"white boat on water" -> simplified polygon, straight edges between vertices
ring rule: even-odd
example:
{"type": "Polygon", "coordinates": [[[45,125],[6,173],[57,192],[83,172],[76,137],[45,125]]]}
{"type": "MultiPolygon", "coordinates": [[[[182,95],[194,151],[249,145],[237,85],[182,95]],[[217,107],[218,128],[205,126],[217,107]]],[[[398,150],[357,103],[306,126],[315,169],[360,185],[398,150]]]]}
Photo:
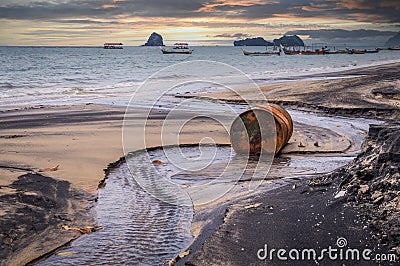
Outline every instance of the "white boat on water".
{"type": "Polygon", "coordinates": [[[104,43],[103,48],[106,49],[123,49],[123,43],[104,43]]]}
{"type": "Polygon", "coordinates": [[[194,50],[190,49],[187,43],[175,43],[173,48],[167,49],[169,48],[160,47],[161,50],[163,54],[191,54],[193,51],[194,50]]]}

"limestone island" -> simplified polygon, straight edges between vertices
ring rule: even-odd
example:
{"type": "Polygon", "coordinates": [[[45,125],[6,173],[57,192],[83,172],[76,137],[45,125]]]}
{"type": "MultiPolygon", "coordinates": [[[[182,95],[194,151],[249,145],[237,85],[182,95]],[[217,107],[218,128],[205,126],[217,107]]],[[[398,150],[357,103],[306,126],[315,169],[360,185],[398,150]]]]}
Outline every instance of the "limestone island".
{"type": "Polygon", "coordinates": [[[304,46],[304,43],[302,39],[296,35],[288,36],[290,35],[285,35],[278,39],[274,39],[273,42],[267,41],[263,38],[261,37],[251,38],[247,38],[243,40],[240,40],[234,41],[234,46],[281,46],[279,45],[286,46],[304,46]]]}
{"type": "Polygon", "coordinates": [[[150,36],[147,41],[143,46],[164,46],[163,39],[163,37],[159,34],[155,32],[153,32],[150,36]]]}
{"type": "Polygon", "coordinates": [[[400,31],[399,33],[392,37],[388,39],[387,43],[386,41],[386,46],[389,47],[400,47],[400,31]]]}

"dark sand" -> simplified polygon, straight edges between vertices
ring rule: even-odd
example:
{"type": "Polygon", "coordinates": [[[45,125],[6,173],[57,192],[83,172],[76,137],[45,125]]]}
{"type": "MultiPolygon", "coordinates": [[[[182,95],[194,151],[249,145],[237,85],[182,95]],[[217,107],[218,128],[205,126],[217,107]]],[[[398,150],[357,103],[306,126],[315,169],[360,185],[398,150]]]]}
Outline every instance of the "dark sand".
{"type": "Polygon", "coordinates": [[[8,186],[2,186],[0,196],[0,253],[1,265],[23,265],[52,251],[59,246],[63,245],[73,239],[77,238],[80,234],[75,231],[71,231],[61,230],[62,225],[71,224],[75,224],[82,226],[90,225],[93,221],[90,213],[86,207],[88,207],[88,201],[93,200],[91,196],[70,188],[70,183],[41,175],[28,173],[19,177],[18,179],[8,186]]]}
{"type": "MultiPolygon", "coordinates": [[[[276,255],[273,260],[262,261],[257,258],[257,251],[267,244],[269,249],[276,248],[295,249],[314,248],[317,252],[329,246],[336,247],[336,240],[340,237],[345,237],[352,248],[375,248],[374,244],[369,241],[368,232],[362,229],[365,223],[359,218],[355,210],[344,206],[344,198],[333,200],[337,188],[333,186],[314,189],[308,187],[307,182],[296,184],[295,190],[290,187],[283,187],[253,199],[251,202],[244,202],[232,206],[226,209],[224,218],[220,223],[218,230],[199,247],[186,263],[190,265],[313,265],[314,261],[296,262],[290,261],[285,263],[277,260],[276,255]],[[260,206],[246,209],[246,206],[260,206]]],[[[343,262],[336,264],[331,263],[326,259],[321,265],[342,265],[343,262]]]]}

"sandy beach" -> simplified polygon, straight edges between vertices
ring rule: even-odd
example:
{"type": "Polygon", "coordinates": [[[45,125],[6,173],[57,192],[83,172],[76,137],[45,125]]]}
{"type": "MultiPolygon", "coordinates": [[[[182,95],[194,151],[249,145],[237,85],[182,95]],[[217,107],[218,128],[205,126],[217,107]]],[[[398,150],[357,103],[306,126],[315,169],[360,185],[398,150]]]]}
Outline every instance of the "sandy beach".
{"type": "MultiPolygon", "coordinates": [[[[86,105],[31,107],[0,112],[0,229],[0,255],[1,265],[18,265],[25,264],[54,251],[59,247],[80,236],[79,232],[62,230],[61,226],[92,227],[96,226],[91,209],[95,205],[99,184],[105,178],[104,169],[124,155],[122,140],[122,125],[125,112],[124,108],[90,104],[86,105]],[[21,215],[27,217],[32,214],[33,219],[20,219],[21,215]],[[57,166],[56,171],[45,171],[57,166]]],[[[283,187],[269,194],[239,202],[224,209],[216,209],[214,225],[197,231],[197,237],[190,248],[191,254],[178,263],[192,265],[226,265],[262,264],[255,254],[266,242],[274,247],[308,247],[323,248],[325,243],[334,244],[338,237],[346,237],[354,247],[377,247],[376,252],[398,252],[399,235],[391,235],[382,246],[378,238],[369,237],[390,229],[372,228],[369,218],[360,214],[367,207],[363,206],[353,207],[345,198],[333,199],[341,185],[340,176],[320,187],[309,186],[308,181],[302,181],[293,187],[283,187]],[[244,206],[260,203],[257,207],[244,209],[244,206]],[[301,246],[291,246],[297,242],[301,246]]],[[[294,81],[261,85],[261,89],[269,101],[282,104],[286,107],[332,116],[359,117],[382,120],[398,121],[400,117],[400,84],[399,63],[328,74],[340,78],[317,80],[294,81]]],[[[338,153],[345,154],[355,147],[347,135],[331,129],[299,123],[295,123],[294,135],[281,154],[287,154],[338,153]],[[306,147],[299,147],[300,141],[306,147]]],[[[229,145],[229,134],[215,122],[209,121],[207,128],[193,121],[185,126],[180,135],[180,144],[198,144],[202,137],[212,132],[216,143],[229,145]]],[[[161,146],[159,135],[165,112],[151,113],[146,148],[161,146]]],[[[180,97],[218,100],[240,104],[241,100],[226,90],[202,95],[176,95],[180,97]]],[[[392,187],[394,195],[383,200],[390,203],[399,199],[398,188],[392,187]]],[[[399,210],[399,205],[391,204],[387,210],[399,210]]],[[[399,146],[394,146],[392,153],[397,155],[399,146]]],[[[399,231],[398,223],[389,228],[399,231]]],[[[392,159],[393,173],[398,167],[392,159]]],[[[137,147],[142,147],[139,138],[137,147]]],[[[385,219],[382,213],[379,219],[385,219]]]]}
{"type": "MultiPolygon", "coordinates": [[[[399,97],[398,84],[399,82],[398,63],[393,64],[361,68],[342,72],[337,72],[317,75],[308,77],[304,76],[302,81],[289,81],[282,83],[281,82],[264,85],[261,82],[260,87],[269,102],[282,104],[285,106],[292,106],[330,115],[336,115],[352,117],[365,117],[381,119],[395,119],[399,117],[399,97]],[[314,80],[319,77],[323,77],[323,80],[314,80]]],[[[232,91],[227,90],[199,95],[175,95],[178,97],[189,98],[193,97],[224,101],[232,103],[240,103],[244,101],[232,91]]],[[[245,88],[238,90],[241,94],[246,95],[251,99],[252,92],[245,88]]]]}

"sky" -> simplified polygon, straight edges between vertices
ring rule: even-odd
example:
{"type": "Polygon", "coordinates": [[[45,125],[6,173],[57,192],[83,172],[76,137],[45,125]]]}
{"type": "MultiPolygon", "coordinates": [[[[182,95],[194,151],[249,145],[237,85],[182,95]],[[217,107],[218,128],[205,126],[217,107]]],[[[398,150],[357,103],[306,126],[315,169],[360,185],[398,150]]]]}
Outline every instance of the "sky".
{"type": "Polygon", "coordinates": [[[273,0],[11,0],[0,0],[0,45],[70,45],[79,46],[84,45],[97,46],[107,42],[122,42],[126,45],[143,45],[151,33],[156,32],[163,36],[165,44],[171,44],[177,41],[185,41],[192,45],[232,45],[233,41],[248,37],[263,37],[267,40],[272,40],[286,34],[297,34],[308,44],[320,42],[331,44],[342,44],[347,43],[375,45],[383,45],[386,40],[400,31],[400,0],[273,0]]]}

